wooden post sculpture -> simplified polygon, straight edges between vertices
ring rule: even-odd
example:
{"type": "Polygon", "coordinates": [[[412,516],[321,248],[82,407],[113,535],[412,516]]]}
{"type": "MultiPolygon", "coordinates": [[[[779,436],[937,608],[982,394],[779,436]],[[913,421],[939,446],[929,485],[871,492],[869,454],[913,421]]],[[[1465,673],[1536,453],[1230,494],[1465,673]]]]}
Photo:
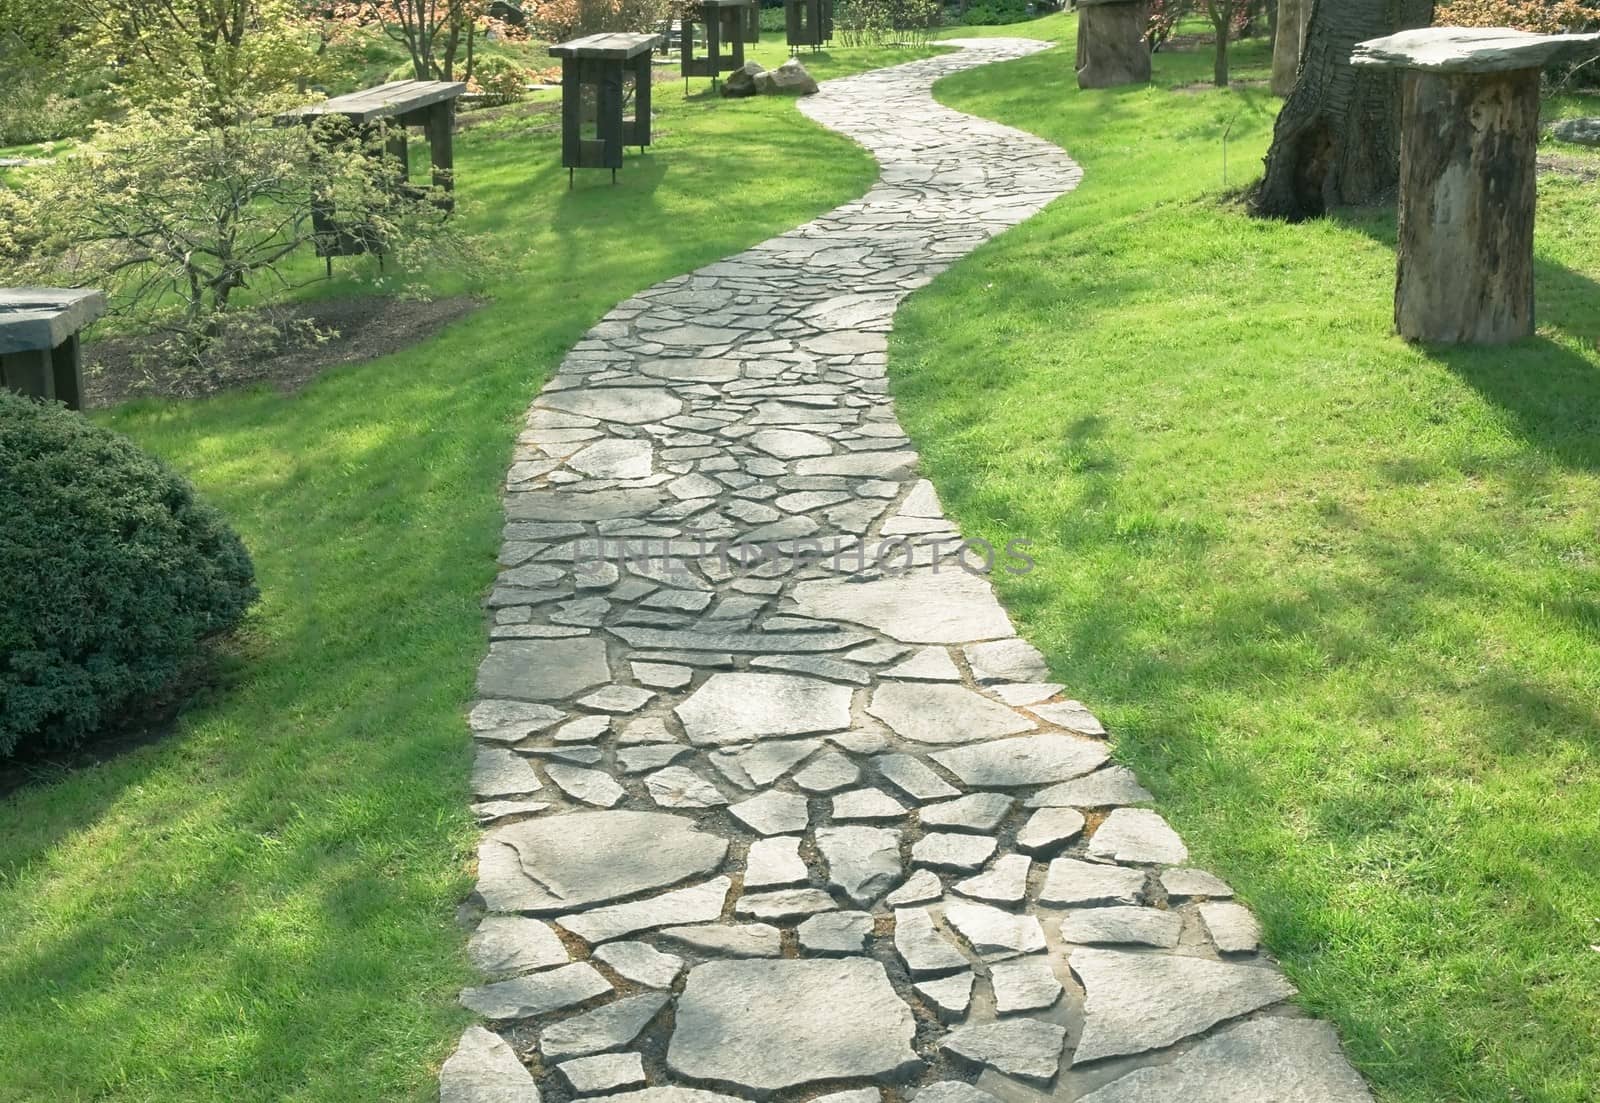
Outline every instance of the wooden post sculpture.
{"type": "Polygon", "coordinates": [[[613,182],[622,163],[624,146],[637,145],[642,151],[651,141],[651,55],[659,40],[659,35],[639,33],[601,33],[550,46],[549,55],[562,58],[562,164],[569,169],[569,188],[576,168],[610,168],[613,182]],[[595,138],[586,138],[583,132],[582,88],[586,85],[596,88],[595,138]],[[634,118],[624,119],[625,81],[630,74],[634,82],[634,118]]]}
{"type": "MultiPolygon", "coordinates": [[[[456,100],[467,90],[464,82],[401,80],[332,98],[278,115],[277,124],[311,123],[324,116],[342,116],[363,133],[382,133],[386,155],[397,160],[396,190],[409,187],[408,127],[420,127],[429,145],[433,185],[441,190],[440,208],[447,210],[453,208],[453,140],[456,100]]],[[[331,276],[332,258],[372,252],[382,256],[384,246],[370,227],[342,221],[329,203],[318,202],[313,208],[317,255],[327,259],[331,276]]]]}
{"type": "Polygon", "coordinates": [[[694,7],[686,10],[681,21],[680,69],[687,87],[689,78],[695,76],[710,77],[714,88],[718,85],[720,74],[744,67],[744,11],[750,0],[698,0],[694,7]],[[706,56],[695,58],[693,27],[698,16],[705,28],[706,56]],[[725,44],[731,51],[727,56],[722,53],[725,44]]]}
{"type": "Polygon", "coordinates": [[[755,44],[760,42],[761,9],[759,0],[748,0],[743,10],[743,19],[741,40],[747,44],[755,44]]]}
{"type": "Polygon", "coordinates": [[[97,290],[46,288],[4,288],[0,290],[0,385],[22,394],[65,403],[71,409],[81,409],[82,395],[79,331],[105,313],[105,295],[97,290]]]}
{"type": "Polygon", "coordinates": [[[1357,44],[1351,63],[1403,71],[1398,273],[1395,298],[1396,331],[1405,339],[1450,344],[1495,345],[1531,336],[1534,331],[1533,238],[1537,196],[1536,163],[1541,68],[1555,60],[1581,52],[1600,54],[1600,35],[1545,36],[1502,29],[1442,28],[1415,30],[1357,44]]]}
{"type": "Polygon", "coordinates": [[[786,41],[792,51],[802,46],[819,49],[831,40],[833,28],[833,0],[784,0],[785,13],[786,41]]]}
{"type": "Polygon", "coordinates": [[[1081,89],[1097,89],[1149,82],[1151,75],[1151,60],[1146,38],[1149,20],[1149,0],[1078,0],[1079,26],[1076,63],[1078,83],[1081,89]]]}

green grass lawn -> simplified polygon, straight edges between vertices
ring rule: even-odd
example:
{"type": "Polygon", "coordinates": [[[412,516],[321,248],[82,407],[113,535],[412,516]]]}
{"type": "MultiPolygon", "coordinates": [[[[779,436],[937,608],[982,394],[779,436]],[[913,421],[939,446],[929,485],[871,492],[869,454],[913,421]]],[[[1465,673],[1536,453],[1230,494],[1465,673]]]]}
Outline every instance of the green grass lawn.
{"type": "MultiPolygon", "coordinates": [[[[1096,708],[1201,863],[1225,875],[1260,915],[1307,1008],[1334,1021],[1384,1100],[1580,1103],[1600,1096],[1600,796],[1600,185],[1552,175],[1541,182],[1538,337],[1505,350],[1412,348],[1391,335],[1395,224],[1388,209],[1298,227],[1254,221],[1222,201],[1222,136],[1231,124],[1230,179],[1237,186],[1257,175],[1277,103],[1256,90],[1171,91],[1209,78],[1210,52],[1158,54],[1153,87],[1082,94],[1065,50],[955,75],[936,88],[943,102],[1055,140],[1086,166],[1082,189],[966,260],[908,302],[891,343],[891,376],[904,419],[951,513],[971,536],[1033,539],[1038,571],[1001,584],[1008,607],[1072,692],[1096,708]]],[[[1260,43],[1237,48],[1240,78],[1265,77],[1267,52],[1260,43]]],[[[1068,18],[994,30],[1072,39],[1068,18]]],[[[1550,104],[1551,115],[1598,107],[1569,100],[1550,104]]]]}
{"type": "MultiPolygon", "coordinates": [[[[658,86],[657,144],[645,155],[630,154],[615,188],[605,172],[583,173],[569,192],[555,134],[524,121],[488,124],[458,141],[460,191],[471,229],[491,235],[510,265],[488,285],[460,275],[436,282],[487,294],[491,305],[421,346],[379,361],[333,371],[297,395],[258,391],[193,402],[142,402],[96,416],[177,465],[230,517],[254,553],[264,596],[217,689],[160,742],[0,798],[0,1100],[391,1101],[434,1097],[434,1073],[468,1016],[454,1008],[456,988],[470,980],[453,911],[470,889],[469,742],[461,715],[486,640],[479,600],[494,574],[500,519],[497,492],[525,406],[562,354],[607,309],[633,292],[781,232],[865,190],[876,173],[866,152],[804,120],[788,100],[721,101],[698,80],[688,101],[676,82],[658,86]]],[[[837,50],[806,60],[823,77],[915,55],[837,50]]],[[[776,64],[783,47],[768,43],[757,56],[776,64]]]]}

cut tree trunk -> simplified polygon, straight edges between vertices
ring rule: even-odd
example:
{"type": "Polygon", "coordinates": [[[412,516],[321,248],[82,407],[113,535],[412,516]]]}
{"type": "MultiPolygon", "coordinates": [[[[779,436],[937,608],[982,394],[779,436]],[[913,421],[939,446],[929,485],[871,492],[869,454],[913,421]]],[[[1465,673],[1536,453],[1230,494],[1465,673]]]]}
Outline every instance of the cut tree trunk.
{"type": "Polygon", "coordinates": [[[1277,120],[1273,142],[1266,159],[1266,174],[1253,195],[1252,208],[1258,215],[1296,220],[1322,216],[1332,207],[1366,204],[1393,192],[1398,181],[1400,140],[1398,78],[1392,71],[1355,69],[1349,62],[1355,43],[1432,23],[1433,0],[1312,0],[1298,79],[1277,120]]]}
{"type": "Polygon", "coordinates": [[[1271,87],[1272,94],[1287,97],[1293,89],[1298,72],[1305,27],[1310,7],[1309,0],[1277,0],[1271,87]]]}
{"type": "Polygon", "coordinates": [[[1149,21],[1149,0],[1079,0],[1078,9],[1080,18],[1078,39],[1077,72],[1079,88],[1094,89],[1149,82],[1151,75],[1151,57],[1145,38],[1149,21]]]}
{"type": "Polygon", "coordinates": [[[1534,330],[1533,238],[1537,193],[1536,168],[1540,82],[1539,69],[1487,74],[1408,72],[1403,75],[1404,150],[1402,156],[1396,330],[1406,339],[1453,344],[1501,344],[1531,336],[1534,330]]]}

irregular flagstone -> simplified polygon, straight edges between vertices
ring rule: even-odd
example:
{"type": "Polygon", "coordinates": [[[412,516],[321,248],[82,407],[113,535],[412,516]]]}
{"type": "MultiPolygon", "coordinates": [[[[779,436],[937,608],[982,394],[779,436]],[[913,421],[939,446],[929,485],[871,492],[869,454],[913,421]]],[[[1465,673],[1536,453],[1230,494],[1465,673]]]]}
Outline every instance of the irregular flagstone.
{"type": "Polygon", "coordinates": [[[992,833],[1009,813],[1014,802],[1009,795],[993,793],[979,793],[945,802],[924,806],[919,817],[925,828],[992,833]]]}
{"type": "Polygon", "coordinates": [[[886,892],[901,879],[902,869],[900,857],[900,832],[896,830],[861,826],[838,826],[818,829],[815,834],[816,844],[827,868],[829,881],[858,904],[867,904],[886,892]]]}
{"type": "Polygon", "coordinates": [[[1172,900],[1197,897],[1224,898],[1233,896],[1232,889],[1227,883],[1207,871],[1196,869],[1168,869],[1161,872],[1160,881],[1162,886],[1172,900]]]}
{"type": "Polygon", "coordinates": [[[699,830],[690,819],[665,813],[611,811],[575,813],[560,817],[526,821],[495,829],[488,838],[513,849],[529,879],[521,888],[513,910],[532,912],[577,909],[671,885],[719,869],[727,854],[728,841],[699,830]]]}
{"type": "Polygon", "coordinates": [[[990,979],[998,1014],[1046,1009],[1052,1006],[1061,995],[1063,987],[1044,956],[1031,956],[994,963],[990,969],[990,979]]]}
{"type": "Polygon", "coordinates": [[[970,1008],[975,977],[970,971],[949,976],[914,983],[913,989],[927,1001],[942,1020],[949,1021],[965,1018],[970,1008]]]}
{"type": "Polygon", "coordinates": [[[1045,734],[1004,739],[935,753],[932,758],[969,785],[980,787],[1005,788],[1036,785],[1065,780],[1091,771],[1107,759],[1109,751],[1101,744],[1066,736],[1045,734]]]}
{"type": "Polygon", "coordinates": [[[1044,933],[1038,919],[1032,915],[1019,915],[984,904],[974,903],[952,903],[945,908],[945,920],[981,955],[1035,953],[1045,949],[1044,933]]]}
{"type": "Polygon", "coordinates": [[[811,916],[798,927],[798,940],[803,951],[822,954],[860,954],[864,949],[866,940],[873,930],[874,922],[870,914],[858,911],[837,911],[811,916]]]}
{"type": "Polygon", "coordinates": [[[704,1082],[724,1083],[762,1094],[810,1083],[847,1078],[887,1078],[921,1063],[910,1044],[916,1029],[911,1011],[895,992],[881,963],[865,958],[715,961],[692,968],[677,1008],[675,1024],[667,1051],[667,1064],[674,1072],[704,1082]]]}
{"type": "Polygon", "coordinates": [[[600,420],[625,424],[643,424],[662,420],[679,412],[683,403],[670,391],[663,388],[613,387],[547,392],[538,401],[536,406],[600,420]]]}
{"type": "Polygon", "coordinates": [[[1079,835],[1087,824],[1083,815],[1073,808],[1044,808],[1034,813],[1019,831],[1016,840],[1018,848],[1030,854],[1042,854],[1059,848],[1079,835]]]}
{"type": "Polygon", "coordinates": [[[475,1024],[464,1032],[454,1053],[445,1061],[440,1073],[440,1103],[540,1103],[540,1094],[531,1075],[518,1059],[508,1043],[499,1036],[475,1024]]]}
{"type": "Polygon", "coordinates": [[[892,907],[900,907],[937,900],[942,896],[943,886],[937,875],[927,869],[918,869],[896,890],[885,897],[885,903],[892,907]]]}
{"type": "Polygon", "coordinates": [[[1042,654],[1030,644],[1018,638],[968,645],[963,650],[975,677],[981,683],[1004,682],[1038,683],[1048,681],[1049,671],[1042,654]]]}
{"type": "Polygon", "coordinates": [[[1181,917],[1175,913],[1148,907],[1110,906],[1074,911],[1063,920],[1060,930],[1062,942],[1093,945],[1136,944],[1170,949],[1178,945],[1183,925],[1181,917]]]}
{"type": "Polygon", "coordinates": [[[912,849],[912,860],[918,864],[935,868],[967,872],[980,868],[998,848],[996,840],[986,836],[940,832],[931,832],[918,839],[912,849]]]}
{"type": "Polygon", "coordinates": [[[1028,1018],[1022,1018],[964,1027],[950,1033],[940,1044],[941,1049],[989,1067],[1008,1076],[1040,1084],[1047,1083],[1057,1074],[1066,1032],[1062,1026],[1028,1018]]]}
{"type": "Polygon", "coordinates": [[[533,1017],[579,1004],[611,991],[613,987],[587,962],[577,962],[542,972],[461,990],[460,999],[462,1005],[492,1020],[512,1020],[533,1017]]]}
{"type": "Polygon", "coordinates": [[[488,655],[478,669],[478,692],[486,696],[544,701],[560,700],[609,681],[611,677],[603,641],[592,637],[533,641],[513,640],[492,643],[488,655]]]}
{"type": "Polygon", "coordinates": [[[546,766],[546,772],[552,782],[572,799],[604,808],[610,808],[622,801],[627,793],[607,772],[559,763],[552,763],[546,766]]]}
{"type": "Polygon", "coordinates": [[[1032,730],[1036,725],[1018,712],[962,686],[883,683],[873,694],[868,712],[885,723],[898,735],[921,743],[942,744],[971,743],[1032,730]]]}
{"type": "Polygon", "coordinates": [[[1188,859],[1187,849],[1178,836],[1160,815],[1148,809],[1119,808],[1114,810],[1096,830],[1090,840],[1088,852],[1091,857],[1133,863],[1180,865],[1188,859]]]}
{"type": "Polygon", "coordinates": [[[1029,808],[1056,807],[1070,807],[1084,809],[1150,803],[1153,799],[1152,795],[1140,785],[1131,771],[1124,767],[1112,765],[1084,777],[1062,783],[1036,793],[1025,802],[1029,808]]]}
{"type": "Polygon", "coordinates": [[[742,673],[720,673],[713,676],[675,710],[691,743],[701,746],[726,744],[759,738],[809,734],[842,730],[850,726],[850,690],[818,679],[786,674],[742,673]]]}
{"type": "Polygon", "coordinates": [[[1163,1103],[1180,1098],[1186,1103],[1371,1103],[1371,1094],[1340,1051],[1337,1035],[1329,1024],[1305,1019],[1269,1017],[1252,1020],[1222,1030],[1166,1064],[1136,1070],[1084,1097],[1079,1103],[1163,1103]]]}
{"type": "Polygon", "coordinates": [[[1032,865],[1026,855],[1001,855],[988,871],[956,883],[954,890],[961,895],[998,904],[1014,905],[1020,903],[1026,895],[1028,876],[1032,865]]]}
{"type": "Polygon", "coordinates": [[[1138,903],[1143,892],[1146,878],[1142,871],[1118,866],[1084,862],[1074,858],[1058,858],[1051,862],[1039,896],[1040,903],[1064,906],[1138,903]]]}
{"type": "Polygon", "coordinates": [[[648,993],[619,1000],[544,1028],[540,1036],[540,1049],[547,1059],[558,1060],[608,1051],[631,1045],[668,1002],[669,996],[664,993],[648,993]]]}
{"type": "Polygon", "coordinates": [[[1216,1024],[1289,998],[1295,990],[1275,969],[1211,961],[1195,957],[1076,948],[1069,957],[1069,965],[1085,988],[1085,1025],[1073,1059],[1077,1063],[1160,1048],[1207,1029],[1216,1024]]]}
{"type": "Polygon", "coordinates": [[[886,779],[913,798],[920,800],[936,800],[958,796],[960,791],[945,781],[930,767],[919,758],[908,754],[884,754],[874,759],[874,763],[886,779]]]}
{"type": "Polygon", "coordinates": [[[748,923],[728,924],[706,923],[695,925],[667,927],[660,932],[661,937],[689,948],[730,957],[777,957],[781,952],[781,933],[778,928],[765,923],[748,923]]]}
{"type": "Polygon", "coordinates": [[[809,813],[806,799],[796,794],[770,790],[757,796],[730,806],[729,812],[752,830],[762,835],[782,835],[804,830],[809,821],[809,813]]]}
{"type": "Polygon", "coordinates": [[[520,796],[540,790],[543,785],[527,760],[506,749],[481,747],[476,751],[472,779],[473,792],[484,798],[520,796]]]}
{"type": "Polygon", "coordinates": [[[742,895],[735,907],[735,915],[764,920],[787,920],[805,917],[835,909],[838,905],[826,891],[813,888],[792,888],[742,895]]]}
{"type": "Polygon", "coordinates": [[[556,1066],[556,1070],[579,1096],[614,1092],[623,1088],[642,1086],[646,1082],[641,1055],[635,1052],[602,1054],[569,1060],[556,1066]]]}
{"type": "Polygon", "coordinates": [[[705,883],[664,893],[650,899],[612,906],[558,919],[558,925],[588,942],[594,944],[659,927],[708,922],[721,916],[731,881],[726,877],[719,877],[705,883]]]}
{"type": "Polygon", "coordinates": [[[608,1097],[611,1103],[744,1103],[737,1097],[711,1091],[671,1086],[646,1088],[638,1091],[622,1093],[608,1097]]]}
{"type": "Polygon", "coordinates": [[[708,808],[726,805],[730,802],[711,782],[685,767],[668,767],[645,777],[645,785],[652,799],[662,807],[683,808],[708,808]]]}
{"type": "Polygon", "coordinates": [[[934,927],[932,918],[924,908],[904,908],[896,911],[894,941],[896,951],[913,978],[967,969],[969,963],[966,957],[934,927]]]}
{"type": "Polygon", "coordinates": [[[651,988],[669,988],[685,965],[684,960],[676,955],[664,953],[644,942],[613,942],[602,945],[594,951],[593,958],[609,967],[626,980],[651,988]]]}
{"type": "Polygon", "coordinates": [[[523,917],[487,916],[481,922],[468,943],[468,954],[474,965],[487,976],[498,977],[533,971],[567,963],[571,959],[568,951],[550,926],[538,920],[523,917]]]}
{"type": "Polygon", "coordinates": [[[898,820],[908,814],[908,809],[892,796],[876,788],[868,788],[849,791],[835,796],[832,801],[832,813],[836,822],[898,820]]]}
{"type": "Polygon", "coordinates": [[[1224,954],[1240,954],[1253,953],[1258,949],[1260,941],[1260,926],[1252,913],[1242,905],[1229,901],[1209,901],[1199,905],[1199,914],[1218,951],[1224,954]]]}
{"type": "Polygon", "coordinates": [[[994,598],[987,581],[956,568],[937,572],[916,570],[903,577],[864,582],[828,580],[798,583],[792,594],[802,614],[820,619],[843,621],[875,629],[905,643],[952,644],[1014,635],[1009,619],[994,598]]]}
{"type": "Polygon", "coordinates": [[[800,838],[781,836],[758,839],[752,842],[747,855],[744,884],[747,889],[791,885],[806,881],[811,874],[799,853],[800,838]]]}

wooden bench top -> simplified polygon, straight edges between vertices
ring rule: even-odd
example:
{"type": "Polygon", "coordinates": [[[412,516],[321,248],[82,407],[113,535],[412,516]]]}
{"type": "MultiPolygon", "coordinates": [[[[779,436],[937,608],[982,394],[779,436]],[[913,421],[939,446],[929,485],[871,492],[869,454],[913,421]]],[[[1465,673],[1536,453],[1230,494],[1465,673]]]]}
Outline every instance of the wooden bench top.
{"type": "Polygon", "coordinates": [[[628,60],[655,48],[661,40],[660,34],[624,32],[596,34],[549,46],[550,56],[566,58],[592,58],[612,60],[628,60]]]}
{"type": "Polygon", "coordinates": [[[26,288],[0,288],[0,354],[55,348],[81,329],[101,316],[106,308],[105,294],[97,289],[26,288]]]}
{"type": "Polygon", "coordinates": [[[340,114],[358,124],[370,123],[378,119],[402,115],[462,96],[468,86],[463,82],[402,80],[339,96],[289,111],[279,116],[279,121],[340,114]]]}

